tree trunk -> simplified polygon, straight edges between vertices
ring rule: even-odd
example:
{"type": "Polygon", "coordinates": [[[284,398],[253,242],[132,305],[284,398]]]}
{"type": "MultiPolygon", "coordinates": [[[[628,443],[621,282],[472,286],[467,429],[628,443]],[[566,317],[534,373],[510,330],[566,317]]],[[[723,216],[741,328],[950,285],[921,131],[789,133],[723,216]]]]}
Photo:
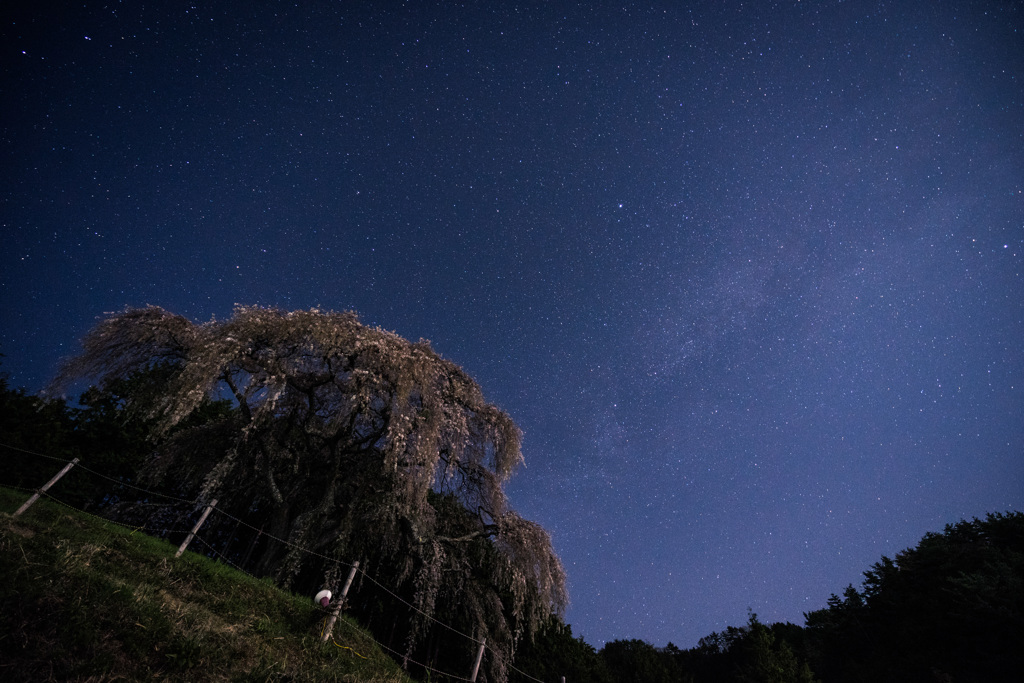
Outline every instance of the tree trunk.
{"type": "Polygon", "coordinates": [[[289,506],[285,504],[277,507],[272,514],[267,535],[271,537],[267,539],[266,545],[256,566],[256,576],[263,576],[269,575],[279,568],[280,559],[288,548],[275,539],[287,540],[290,522],[289,515],[289,506]]]}

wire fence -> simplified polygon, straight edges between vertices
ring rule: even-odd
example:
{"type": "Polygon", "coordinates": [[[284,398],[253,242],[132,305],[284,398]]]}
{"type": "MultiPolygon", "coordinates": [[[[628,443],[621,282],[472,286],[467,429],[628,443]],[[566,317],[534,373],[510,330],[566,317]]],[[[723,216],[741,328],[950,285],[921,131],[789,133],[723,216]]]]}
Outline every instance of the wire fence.
{"type": "MultiPolygon", "coordinates": [[[[103,496],[100,505],[106,507],[129,502],[134,507],[166,507],[168,503],[154,502],[153,497],[189,507],[189,512],[179,511],[171,521],[165,517],[156,525],[126,523],[110,516],[104,516],[56,496],[46,487],[50,485],[60,490],[55,477],[48,485],[35,489],[4,482],[4,487],[36,496],[44,496],[49,500],[94,519],[113,524],[129,530],[167,539],[175,536],[190,533],[187,521],[198,509],[208,506],[198,498],[189,499],[169,493],[149,489],[93,469],[79,462],[22,448],[0,442],[0,448],[74,467],[69,469],[85,472],[113,485],[116,490],[103,496]],[[125,489],[142,494],[138,500],[125,501],[123,497],[125,489]]],[[[257,534],[257,538],[272,541],[340,568],[355,569],[360,577],[393,600],[424,619],[472,643],[475,649],[487,652],[508,671],[516,674],[523,680],[541,683],[545,682],[515,667],[503,653],[487,645],[485,641],[464,633],[457,628],[440,620],[413,604],[355,563],[348,563],[271,534],[214,505],[207,511],[235,522],[236,528],[242,526],[257,534]]],[[[387,652],[407,669],[410,663],[433,677],[441,676],[454,681],[475,682],[475,669],[472,677],[463,677],[412,659],[409,652],[401,652],[373,636],[369,636],[381,650],[387,652]]],[[[223,543],[212,542],[203,536],[201,525],[197,526],[194,538],[188,539],[202,545],[204,555],[221,562],[253,578],[259,578],[229,556],[223,543]]],[[[356,627],[344,620],[338,620],[351,630],[356,627]]],[[[367,637],[368,633],[362,632],[360,637],[367,637]]],[[[31,499],[22,509],[31,504],[31,499]]]]}

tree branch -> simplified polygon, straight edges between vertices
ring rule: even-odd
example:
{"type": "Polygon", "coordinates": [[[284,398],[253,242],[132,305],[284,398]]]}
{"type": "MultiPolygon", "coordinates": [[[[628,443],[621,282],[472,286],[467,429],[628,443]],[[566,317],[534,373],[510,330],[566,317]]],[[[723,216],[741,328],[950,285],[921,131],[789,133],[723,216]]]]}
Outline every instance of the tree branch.
{"type": "Polygon", "coordinates": [[[229,373],[225,372],[222,377],[238,402],[243,415],[247,423],[252,421],[252,416],[251,411],[245,398],[238,390],[229,373]]]}
{"type": "Polygon", "coordinates": [[[490,524],[492,525],[485,525],[482,529],[457,537],[451,537],[436,535],[432,539],[453,544],[468,542],[480,538],[496,536],[499,532],[498,525],[490,524]]]}

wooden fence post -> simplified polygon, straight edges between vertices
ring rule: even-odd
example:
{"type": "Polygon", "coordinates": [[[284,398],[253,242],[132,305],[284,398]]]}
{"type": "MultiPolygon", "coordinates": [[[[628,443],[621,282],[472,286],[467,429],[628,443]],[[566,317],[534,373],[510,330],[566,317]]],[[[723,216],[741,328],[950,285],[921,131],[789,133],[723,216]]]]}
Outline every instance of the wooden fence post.
{"type": "Polygon", "coordinates": [[[195,536],[201,526],[205,521],[210,513],[217,503],[217,499],[213,499],[209,505],[206,508],[200,518],[186,538],[182,543],[176,553],[175,558],[180,557],[191,541],[195,536]]]}
{"type": "Polygon", "coordinates": [[[476,683],[477,677],[482,660],[485,647],[486,639],[481,639],[477,655],[470,679],[471,683],[476,683]]]}
{"type": "Polygon", "coordinates": [[[73,466],[79,462],[79,458],[75,458],[70,462],[26,501],[13,515],[13,517],[18,517],[24,512],[44,493],[54,484],[70,470],[73,466]]]}
{"type": "Polygon", "coordinates": [[[328,620],[321,638],[321,642],[326,642],[331,636],[335,624],[346,599],[349,590],[359,566],[359,561],[355,561],[351,568],[350,572],[328,620]]]}

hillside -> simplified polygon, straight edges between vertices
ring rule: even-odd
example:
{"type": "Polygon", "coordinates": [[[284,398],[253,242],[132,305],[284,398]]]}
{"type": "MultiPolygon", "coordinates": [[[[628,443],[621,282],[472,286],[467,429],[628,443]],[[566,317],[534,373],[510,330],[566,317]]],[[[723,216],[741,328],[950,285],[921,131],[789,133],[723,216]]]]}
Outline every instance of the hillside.
{"type": "Polygon", "coordinates": [[[265,582],[189,551],[175,560],[175,548],[168,543],[43,499],[16,520],[10,516],[29,494],[0,487],[0,679],[7,681],[85,680],[278,681],[322,681],[399,682],[410,680],[352,620],[342,619],[334,629],[334,643],[319,643],[323,614],[308,597],[289,594],[265,582]]]}

